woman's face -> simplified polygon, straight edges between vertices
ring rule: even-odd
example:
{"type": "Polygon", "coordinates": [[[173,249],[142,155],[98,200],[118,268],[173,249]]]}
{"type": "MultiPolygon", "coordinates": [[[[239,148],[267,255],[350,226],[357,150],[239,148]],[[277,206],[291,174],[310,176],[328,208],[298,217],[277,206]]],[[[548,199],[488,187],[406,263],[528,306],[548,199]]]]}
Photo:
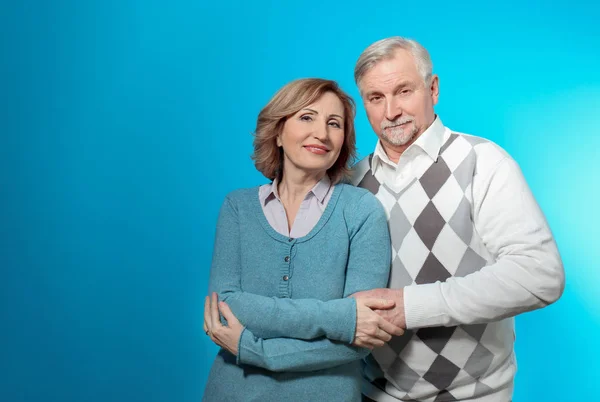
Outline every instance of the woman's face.
{"type": "Polygon", "coordinates": [[[283,170],[287,174],[297,171],[304,174],[319,175],[326,172],[336,161],[343,145],[345,128],[344,124],[345,118],[343,105],[339,98],[333,93],[327,92],[315,102],[302,109],[286,120],[282,131],[277,140],[277,145],[282,147],[284,156],[283,161],[283,170]]]}

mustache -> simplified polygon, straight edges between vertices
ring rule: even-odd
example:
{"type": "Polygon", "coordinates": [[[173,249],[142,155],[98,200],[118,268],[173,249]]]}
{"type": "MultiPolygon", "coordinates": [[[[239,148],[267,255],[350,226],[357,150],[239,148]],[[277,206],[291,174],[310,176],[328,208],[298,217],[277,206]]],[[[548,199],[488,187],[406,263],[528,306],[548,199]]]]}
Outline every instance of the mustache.
{"type": "Polygon", "coordinates": [[[412,116],[404,116],[392,121],[387,120],[381,123],[381,129],[384,129],[407,123],[413,121],[413,120],[412,116]]]}

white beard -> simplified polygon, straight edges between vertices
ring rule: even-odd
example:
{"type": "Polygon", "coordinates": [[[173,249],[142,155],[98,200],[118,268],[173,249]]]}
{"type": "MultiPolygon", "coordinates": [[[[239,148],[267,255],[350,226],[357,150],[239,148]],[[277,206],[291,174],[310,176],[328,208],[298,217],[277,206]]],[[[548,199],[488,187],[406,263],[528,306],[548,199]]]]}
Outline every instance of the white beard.
{"type": "Polygon", "coordinates": [[[389,127],[381,130],[381,136],[383,140],[395,146],[400,146],[405,145],[411,141],[417,133],[418,131],[413,119],[406,127],[389,127]]]}

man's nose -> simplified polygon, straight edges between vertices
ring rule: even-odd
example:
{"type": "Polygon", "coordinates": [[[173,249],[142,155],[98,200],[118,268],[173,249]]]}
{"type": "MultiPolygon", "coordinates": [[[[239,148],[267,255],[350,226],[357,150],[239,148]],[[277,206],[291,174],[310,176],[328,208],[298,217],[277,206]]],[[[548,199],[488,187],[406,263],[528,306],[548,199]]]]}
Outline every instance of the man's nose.
{"type": "Polygon", "coordinates": [[[402,115],[402,109],[398,101],[395,97],[391,97],[386,103],[385,116],[387,120],[392,121],[397,120],[395,119],[402,115]]]}

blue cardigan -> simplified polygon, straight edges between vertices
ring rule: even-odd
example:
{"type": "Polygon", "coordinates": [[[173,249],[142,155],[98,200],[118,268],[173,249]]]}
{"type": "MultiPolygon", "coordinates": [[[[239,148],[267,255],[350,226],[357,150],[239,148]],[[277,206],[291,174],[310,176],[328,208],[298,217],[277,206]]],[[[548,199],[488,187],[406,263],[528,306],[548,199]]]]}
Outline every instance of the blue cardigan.
{"type": "Polygon", "coordinates": [[[226,197],[218,219],[209,290],[219,292],[219,300],[225,300],[245,328],[240,339],[238,357],[221,348],[212,367],[204,394],[204,401],[313,401],[360,401],[360,360],[370,351],[351,346],[356,326],[356,300],[346,297],[358,291],[387,286],[391,254],[386,215],[379,201],[369,191],[338,183],[320,220],[306,236],[294,239],[283,236],[271,227],[263,213],[258,197],[258,188],[236,190],[226,197]]]}

